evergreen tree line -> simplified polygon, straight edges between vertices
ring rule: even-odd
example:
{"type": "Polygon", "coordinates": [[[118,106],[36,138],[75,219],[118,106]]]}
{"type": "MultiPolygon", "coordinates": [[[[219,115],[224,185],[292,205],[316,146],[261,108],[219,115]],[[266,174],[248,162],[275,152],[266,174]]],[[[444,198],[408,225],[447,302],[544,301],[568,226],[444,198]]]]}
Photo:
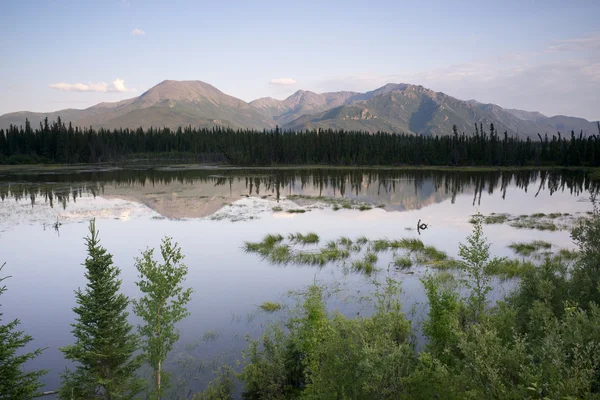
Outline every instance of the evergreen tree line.
{"type": "Polygon", "coordinates": [[[199,162],[223,162],[240,165],[313,164],[346,165],[433,165],[460,166],[477,165],[506,166],[544,165],[567,166],[600,166],[600,137],[596,135],[584,136],[582,132],[564,136],[559,132],[550,136],[538,134],[537,139],[521,138],[498,132],[492,123],[489,127],[475,124],[475,132],[471,134],[459,133],[454,125],[452,133],[446,136],[426,136],[378,132],[374,134],[359,131],[329,130],[285,131],[278,128],[269,131],[237,130],[222,127],[204,128],[181,127],[174,131],[168,128],[130,129],[100,129],[73,127],[71,123],[65,124],[60,118],[50,123],[47,118],[34,129],[27,119],[24,127],[11,125],[7,130],[0,130],[0,163],[86,163],[117,162],[141,158],[176,159],[199,162]]]}

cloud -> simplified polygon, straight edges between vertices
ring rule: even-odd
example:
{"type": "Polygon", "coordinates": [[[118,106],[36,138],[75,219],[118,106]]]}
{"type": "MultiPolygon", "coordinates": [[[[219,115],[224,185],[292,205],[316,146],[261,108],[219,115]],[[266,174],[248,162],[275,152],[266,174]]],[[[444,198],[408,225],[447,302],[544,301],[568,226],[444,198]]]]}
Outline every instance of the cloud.
{"type": "Polygon", "coordinates": [[[546,53],[561,52],[571,52],[600,50],[600,33],[596,33],[585,37],[568,39],[556,41],[553,44],[546,48],[546,53]]]}
{"type": "Polygon", "coordinates": [[[269,81],[269,85],[282,86],[292,86],[296,84],[297,83],[295,79],[289,78],[274,78],[276,79],[272,79],[269,81]]]}
{"type": "Polygon", "coordinates": [[[146,32],[138,28],[136,28],[132,30],[131,35],[136,36],[144,36],[146,32]]]}
{"type": "Polygon", "coordinates": [[[100,92],[104,93],[115,92],[126,92],[135,91],[135,89],[128,89],[125,85],[124,80],[117,78],[110,85],[104,82],[96,82],[98,83],[89,82],[88,84],[78,83],[67,83],[63,82],[50,84],[48,86],[51,88],[63,91],[80,92],[100,92]]]}

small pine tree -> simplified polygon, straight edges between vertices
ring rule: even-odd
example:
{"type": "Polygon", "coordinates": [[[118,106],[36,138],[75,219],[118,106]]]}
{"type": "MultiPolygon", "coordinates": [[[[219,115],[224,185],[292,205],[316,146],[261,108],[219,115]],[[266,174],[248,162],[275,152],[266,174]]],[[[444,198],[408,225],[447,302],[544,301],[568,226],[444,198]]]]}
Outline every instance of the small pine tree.
{"type": "MultiPolygon", "coordinates": [[[[28,372],[23,372],[22,369],[24,363],[40,355],[43,350],[39,349],[21,355],[17,355],[17,351],[25,346],[33,340],[31,336],[25,335],[23,331],[18,331],[14,329],[21,323],[17,318],[7,324],[0,324],[0,399],[28,399],[32,397],[42,385],[38,380],[42,375],[46,374],[46,370],[40,370],[28,372]]],[[[6,291],[6,286],[0,286],[0,295],[6,291]]],[[[1,283],[9,277],[0,278],[1,283]]],[[[5,264],[0,266],[0,271],[4,268],[5,264]]],[[[0,313],[0,322],[2,322],[2,313],[0,313]]]]}
{"type": "Polygon", "coordinates": [[[59,396],[63,399],[131,399],[142,390],[144,383],[135,374],[142,362],[141,356],[133,356],[140,346],[139,336],[132,332],[133,327],[127,321],[128,314],[125,310],[130,302],[125,295],[119,293],[121,282],[118,278],[120,271],[112,262],[112,256],[100,245],[94,219],[89,226],[90,235],[86,239],[88,254],[84,264],[87,270],[85,274],[88,281],[85,291],[79,289],[75,292],[77,305],[73,310],[77,316],[72,332],[76,339],[75,344],[61,348],[65,358],[79,363],[74,371],[67,371],[62,375],[63,381],[59,396]]]}
{"type": "Polygon", "coordinates": [[[490,261],[490,256],[489,251],[490,245],[483,234],[483,215],[478,212],[473,218],[473,229],[472,234],[467,237],[467,244],[459,244],[459,255],[463,261],[463,270],[466,276],[463,282],[471,292],[468,300],[471,311],[473,322],[479,322],[479,318],[483,313],[487,304],[487,295],[491,289],[490,284],[490,277],[486,270],[490,262],[495,262],[496,259],[490,261]]]}
{"type": "Polygon", "coordinates": [[[191,296],[192,288],[184,289],[182,284],[187,274],[187,267],[181,263],[184,257],[179,246],[168,237],[162,240],[160,248],[163,261],[162,265],[153,259],[153,249],[148,249],[142,253],[142,257],[136,260],[136,267],[140,274],[140,280],[136,283],[145,296],[138,301],[134,301],[134,312],[143,319],[146,324],[139,327],[140,333],[146,338],[145,351],[148,361],[154,372],[152,398],[157,399],[161,398],[168,383],[169,375],[163,371],[163,364],[168,352],[172,350],[175,343],[179,338],[179,333],[175,328],[174,324],[189,315],[186,306],[191,296]]]}

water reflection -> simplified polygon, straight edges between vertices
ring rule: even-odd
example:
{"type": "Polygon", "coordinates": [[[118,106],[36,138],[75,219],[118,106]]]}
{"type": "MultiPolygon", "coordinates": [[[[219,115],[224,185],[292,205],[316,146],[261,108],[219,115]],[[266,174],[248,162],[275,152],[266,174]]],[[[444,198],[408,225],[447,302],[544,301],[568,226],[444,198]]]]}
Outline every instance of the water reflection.
{"type": "Polygon", "coordinates": [[[75,202],[82,196],[125,198],[145,204],[167,217],[199,217],[211,214],[223,206],[244,196],[261,196],[278,200],[284,195],[299,194],[312,196],[345,197],[377,204],[385,204],[388,210],[412,210],[450,198],[453,204],[459,194],[473,193],[473,205],[480,205],[484,191],[489,194],[500,192],[502,199],[506,198],[507,188],[516,187],[524,191],[547,192],[551,195],[559,191],[577,196],[585,192],[598,192],[599,182],[588,179],[585,171],[562,170],[536,171],[490,171],[482,172],[376,169],[242,169],[189,169],[181,170],[148,168],[142,169],[89,170],[60,173],[48,173],[8,174],[0,175],[0,200],[13,199],[18,202],[29,201],[34,208],[38,202],[66,209],[70,201],[75,202]]]}

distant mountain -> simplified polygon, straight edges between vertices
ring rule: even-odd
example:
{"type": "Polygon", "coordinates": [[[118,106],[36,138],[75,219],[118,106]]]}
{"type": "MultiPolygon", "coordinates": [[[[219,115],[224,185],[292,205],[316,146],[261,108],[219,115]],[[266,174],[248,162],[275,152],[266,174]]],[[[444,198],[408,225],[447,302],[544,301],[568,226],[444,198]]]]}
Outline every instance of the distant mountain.
{"type": "Polygon", "coordinates": [[[142,127],[147,128],[151,126],[176,128],[180,126],[229,126],[235,128],[244,128],[259,129],[276,127],[274,122],[244,101],[225,94],[209,84],[199,81],[178,81],[166,80],[153,87],[138,97],[115,103],[102,103],[83,110],[65,110],[52,113],[35,113],[23,112],[0,115],[0,127],[5,127],[9,124],[23,125],[27,116],[34,127],[47,116],[51,121],[60,115],[63,121],[72,121],[74,125],[97,128],[142,127]]]}
{"type": "Polygon", "coordinates": [[[460,132],[472,134],[475,124],[482,124],[488,129],[490,123],[494,123],[498,132],[508,131],[512,135],[536,137],[537,133],[553,135],[558,131],[567,134],[572,130],[589,134],[598,133],[597,123],[580,118],[561,116],[548,117],[540,113],[513,109],[505,109],[497,105],[481,103],[475,100],[464,101],[420,86],[407,84],[388,84],[380,88],[364,93],[345,91],[318,94],[310,91],[300,90],[283,100],[260,98],[249,103],[225,94],[209,84],[199,81],[176,81],[166,80],[137,97],[113,103],[101,103],[83,110],[69,109],[50,113],[16,112],[0,116],[0,128],[6,129],[10,125],[24,125],[26,117],[34,128],[46,117],[53,121],[59,116],[65,121],[70,121],[76,126],[100,128],[177,127],[190,125],[196,127],[226,126],[234,128],[271,129],[278,125],[283,128],[297,130],[326,128],[350,130],[400,132],[411,134],[436,135],[450,134],[454,124],[460,132]]]}
{"type": "Polygon", "coordinates": [[[318,94],[310,91],[299,90],[286,99],[281,101],[270,98],[263,98],[255,100],[249,103],[281,125],[288,123],[304,115],[310,114],[314,114],[334,108],[347,103],[353,98],[360,94],[353,92],[338,92],[318,94]]]}
{"type": "Polygon", "coordinates": [[[586,133],[595,133],[597,129],[596,123],[578,118],[557,116],[549,118],[539,113],[516,110],[507,110],[497,105],[480,103],[476,101],[463,101],[439,92],[435,92],[420,86],[404,84],[388,84],[378,89],[362,94],[356,94],[346,99],[346,104],[335,109],[313,115],[306,115],[286,124],[284,128],[299,130],[319,128],[346,129],[360,129],[371,132],[380,130],[429,135],[443,135],[451,133],[453,125],[457,126],[459,132],[471,133],[475,130],[474,124],[483,124],[487,131],[490,123],[494,123],[498,132],[507,132],[521,136],[537,136],[537,132],[550,134],[574,130],[578,133],[581,129],[586,133]]]}

